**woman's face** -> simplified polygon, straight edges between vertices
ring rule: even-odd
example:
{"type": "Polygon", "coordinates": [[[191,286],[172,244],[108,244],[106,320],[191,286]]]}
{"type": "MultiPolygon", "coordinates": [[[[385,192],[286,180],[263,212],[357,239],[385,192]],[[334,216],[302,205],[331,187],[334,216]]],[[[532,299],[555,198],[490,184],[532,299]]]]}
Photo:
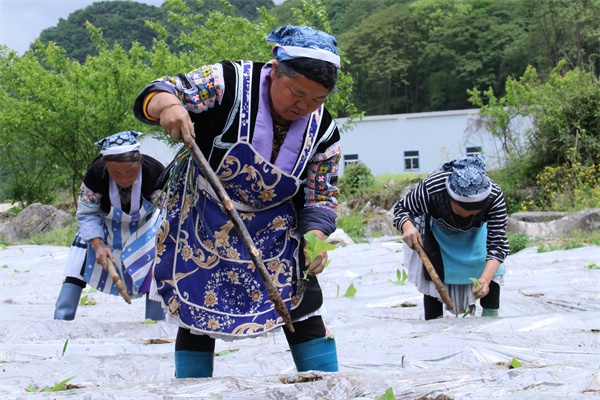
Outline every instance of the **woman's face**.
{"type": "Polygon", "coordinates": [[[269,93],[272,118],[278,123],[283,124],[287,124],[301,117],[312,113],[324,103],[329,93],[325,87],[318,83],[308,79],[300,74],[294,78],[290,78],[284,75],[277,76],[277,62],[274,60],[271,75],[271,82],[269,93]]]}
{"type": "Polygon", "coordinates": [[[112,179],[115,183],[121,187],[126,188],[130,187],[134,182],[137,178],[139,173],[140,167],[140,163],[136,162],[124,162],[108,161],[106,164],[106,169],[112,179]]]}
{"type": "Polygon", "coordinates": [[[473,215],[479,214],[482,210],[467,210],[458,205],[455,201],[451,200],[451,204],[452,212],[455,214],[459,215],[460,217],[467,218],[473,215]]]}

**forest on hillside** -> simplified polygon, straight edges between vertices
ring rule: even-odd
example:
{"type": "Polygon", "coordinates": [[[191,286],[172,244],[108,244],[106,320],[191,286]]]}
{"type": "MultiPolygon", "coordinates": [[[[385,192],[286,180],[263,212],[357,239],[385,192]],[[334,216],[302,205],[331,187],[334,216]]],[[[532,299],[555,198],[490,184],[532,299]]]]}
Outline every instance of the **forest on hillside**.
{"type": "MultiPolygon", "coordinates": [[[[529,64],[542,75],[548,75],[561,59],[567,59],[567,68],[575,67],[591,69],[598,75],[600,71],[600,0],[323,0],[332,31],[337,38],[345,60],[344,69],[354,77],[353,103],[367,115],[377,115],[472,108],[467,90],[475,87],[481,90],[492,88],[497,95],[502,96],[507,77],[520,78],[529,64]]],[[[65,49],[67,55],[83,62],[86,56],[98,53],[85,28],[85,20],[101,29],[108,44],[118,43],[126,49],[135,41],[149,48],[158,36],[144,21],[163,22],[170,34],[168,42],[175,50],[188,51],[190,46],[178,45],[176,25],[169,22],[169,12],[166,6],[157,7],[135,2],[103,1],[77,11],[54,27],[44,30],[39,37],[44,44],[53,41],[65,49]]],[[[298,24],[294,11],[302,8],[303,0],[287,0],[277,7],[271,0],[231,0],[233,15],[257,21],[260,6],[276,17],[279,24],[298,24]]],[[[224,11],[224,3],[220,0],[186,0],[186,4],[199,16],[197,23],[202,24],[213,10],[224,11]]]]}

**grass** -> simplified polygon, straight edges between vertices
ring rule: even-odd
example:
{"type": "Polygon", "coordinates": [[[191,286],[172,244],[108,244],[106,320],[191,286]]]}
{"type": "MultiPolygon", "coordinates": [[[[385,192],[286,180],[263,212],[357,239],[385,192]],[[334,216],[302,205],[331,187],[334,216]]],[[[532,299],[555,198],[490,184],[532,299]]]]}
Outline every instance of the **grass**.
{"type": "Polygon", "coordinates": [[[58,228],[49,232],[35,235],[18,244],[35,245],[44,245],[65,246],[67,247],[71,245],[77,231],[77,221],[64,227],[58,228]]]}

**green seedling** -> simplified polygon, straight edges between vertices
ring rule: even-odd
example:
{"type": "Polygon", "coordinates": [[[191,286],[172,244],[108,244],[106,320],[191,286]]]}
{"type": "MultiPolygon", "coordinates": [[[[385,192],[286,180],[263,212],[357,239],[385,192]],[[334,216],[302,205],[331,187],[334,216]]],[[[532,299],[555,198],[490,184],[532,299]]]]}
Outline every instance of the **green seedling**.
{"type": "Polygon", "coordinates": [[[4,264],[3,263],[2,268],[6,269],[10,267],[6,264],[4,264]]]}
{"type": "Polygon", "coordinates": [[[337,286],[336,298],[339,297],[340,289],[340,287],[338,283],[337,286]]]}
{"type": "Polygon", "coordinates": [[[80,300],[80,305],[84,306],[88,306],[95,305],[96,303],[93,299],[89,299],[89,298],[87,294],[83,296],[82,296],[80,300]]]}
{"type": "Polygon", "coordinates": [[[585,267],[589,269],[600,269],[600,265],[590,262],[589,262],[585,264],[585,267]]]}
{"type": "MultiPolygon", "coordinates": [[[[306,244],[305,251],[311,262],[317,258],[322,252],[327,251],[334,250],[335,246],[323,240],[320,240],[314,232],[310,232],[306,234],[305,233],[304,237],[306,244]]],[[[303,279],[308,281],[308,269],[304,273],[303,279]]],[[[327,267],[331,260],[328,260],[325,267],[327,267]]]]}
{"type": "Polygon", "coordinates": [[[143,323],[148,325],[155,324],[156,324],[156,321],[153,320],[149,318],[146,318],[143,323]]]}
{"type": "Polygon", "coordinates": [[[216,355],[217,357],[226,355],[234,353],[240,350],[238,349],[228,349],[230,350],[225,350],[215,353],[215,357],[216,355]]]}
{"type": "Polygon", "coordinates": [[[357,293],[357,289],[354,286],[352,282],[350,285],[343,296],[346,297],[350,297],[348,298],[355,297],[353,296],[357,293]]]}
{"type": "Polygon", "coordinates": [[[382,396],[379,396],[374,399],[376,400],[395,400],[396,397],[395,396],[392,387],[389,387],[382,396]]]}
{"type": "Polygon", "coordinates": [[[522,365],[516,358],[512,358],[512,359],[509,364],[509,369],[512,369],[521,367],[522,365]]]}
{"type": "Polygon", "coordinates": [[[400,269],[397,269],[396,273],[397,277],[397,280],[393,280],[389,279],[390,282],[396,285],[403,285],[405,284],[408,277],[406,270],[403,269],[401,272],[400,269]]]}
{"type": "MultiPolygon", "coordinates": [[[[471,316],[475,315],[476,307],[474,302],[469,304],[467,299],[467,303],[465,308],[466,310],[464,314],[463,313],[462,318],[464,318],[468,315],[472,315],[471,316]]],[[[478,279],[474,278],[469,278],[469,279],[472,283],[473,287],[475,287],[475,288],[479,286],[479,282],[478,279]]]]}
{"type": "Polygon", "coordinates": [[[71,380],[75,378],[75,376],[74,376],[55,384],[53,387],[45,386],[44,387],[39,389],[32,384],[30,384],[26,389],[25,387],[25,391],[30,392],[55,392],[67,390],[67,383],[71,380]]]}
{"type": "Polygon", "coordinates": [[[69,341],[70,340],[66,339],[65,344],[64,342],[62,353],[62,355],[63,357],[66,351],[67,346],[69,341]]]}

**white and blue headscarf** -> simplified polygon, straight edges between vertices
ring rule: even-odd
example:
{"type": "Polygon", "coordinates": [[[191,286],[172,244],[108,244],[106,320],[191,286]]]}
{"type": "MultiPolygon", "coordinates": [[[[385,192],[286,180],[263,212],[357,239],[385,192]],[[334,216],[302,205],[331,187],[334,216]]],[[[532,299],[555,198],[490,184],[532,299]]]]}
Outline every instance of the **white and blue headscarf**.
{"type": "Polygon", "coordinates": [[[130,131],[119,132],[100,140],[94,144],[102,148],[101,153],[104,156],[108,155],[121,154],[133,151],[139,151],[140,145],[136,139],[142,133],[130,130],[130,131]]]}
{"type": "Polygon", "coordinates": [[[290,25],[273,30],[267,38],[269,42],[276,43],[272,50],[273,54],[278,61],[288,60],[303,57],[321,60],[333,64],[335,67],[340,68],[340,57],[337,48],[337,41],[334,36],[307,26],[288,26],[290,25]]]}
{"type": "Polygon", "coordinates": [[[444,164],[441,169],[447,172],[451,172],[446,182],[447,190],[451,198],[460,203],[480,203],[485,201],[491,193],[492,187],[490,180],[486,173],[485,160],[485,156],[478,154],[459,158],[444,164]]]}

